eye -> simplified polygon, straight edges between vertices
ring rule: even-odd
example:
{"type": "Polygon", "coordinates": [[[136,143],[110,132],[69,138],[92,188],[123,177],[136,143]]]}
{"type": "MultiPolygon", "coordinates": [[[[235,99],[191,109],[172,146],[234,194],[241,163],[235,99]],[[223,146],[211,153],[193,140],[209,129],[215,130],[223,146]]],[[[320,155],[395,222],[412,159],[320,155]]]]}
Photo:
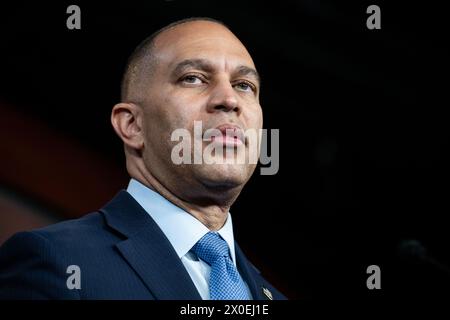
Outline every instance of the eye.
{"type": "Polygon", "coordinates": [[[196,75],[186,75],[180,79],[180,81],[189,84],[199,84],[203,83],[203,81],[200,76],[196,75]]]}
{"type": "Polygon", "coordinates": [[[252,84],[248,82],[244,81],[243,81],[238,83],[234,86],[239,89],[238,90],[246,92],[254,92],[256,91],[256,87],[252,84]]]}

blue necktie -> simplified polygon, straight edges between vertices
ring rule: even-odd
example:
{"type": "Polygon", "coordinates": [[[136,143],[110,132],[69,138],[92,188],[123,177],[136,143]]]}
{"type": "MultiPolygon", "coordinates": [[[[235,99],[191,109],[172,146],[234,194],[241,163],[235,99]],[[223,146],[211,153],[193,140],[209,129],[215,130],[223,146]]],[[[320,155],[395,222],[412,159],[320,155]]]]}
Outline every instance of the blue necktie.
{"type": "Polygon", "coordinates": [[[249,300],[249,298],[246,286],[231,259],[228,245],[217,232],[208,232],[196,243],[192,249],[197,255],[200,258],[210,265],[211,269],[209,282],[210,296],[210,300],[249,300]]]}

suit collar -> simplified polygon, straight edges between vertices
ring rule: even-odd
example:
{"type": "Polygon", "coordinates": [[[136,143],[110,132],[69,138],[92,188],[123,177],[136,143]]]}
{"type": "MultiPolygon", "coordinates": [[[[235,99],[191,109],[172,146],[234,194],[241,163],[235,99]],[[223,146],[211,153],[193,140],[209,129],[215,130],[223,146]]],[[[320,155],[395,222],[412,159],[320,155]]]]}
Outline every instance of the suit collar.
{"type": "MultiPolygon", "coordinates": [[[[180,259],[191,250],[191,249],[206,233],[210,231],[205,225],[188,212],[174,204],[155,191],[154,191],[135,179],[130,179],[127,191],[155,222],[167,237],[177,253],[180,259]]],[[[232,260],[236,266],[236,261],[234,245],[234,238],[231,214],[229,212],[224,226],[218,232],[227,243],[230,249],[232,260]]]]}
{"type": "Polygon", "coordinates": [[[170,242],[155,222],[145,211],[126,191],[122,190],[104,207],[100,211],[104,214],[107,224],[112,228],[125,236],[126,239],[116,244],[116,246],[123,256],[144,282],[156,299],[165,300],[197,300],[201,298],[190,277],[170,242]]]}
{"type": "MultiPolygon", "coordinates": [[[[103,213],[108,226],[123,235],[124,239],[116,244],[123,257],[137,273],[156,299],[165,300],[202,300],[195,286],[174,249],[165,235],[150,216],[131,196],[128,192],[122,190],[107,204],[99,211],[103,213]]],[[[241,275],[248,285],[254,300],[268,300],[263,293],[263,284],[257,270],[249,262],[240,248],[235,241],[236,263],[241,275]]]]}

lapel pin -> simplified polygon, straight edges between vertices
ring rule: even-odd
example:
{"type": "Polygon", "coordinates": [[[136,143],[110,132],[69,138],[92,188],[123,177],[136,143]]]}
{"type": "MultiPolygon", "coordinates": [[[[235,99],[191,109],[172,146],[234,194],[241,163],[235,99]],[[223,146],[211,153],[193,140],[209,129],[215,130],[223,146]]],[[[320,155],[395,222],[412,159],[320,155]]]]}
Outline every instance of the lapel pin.
{"type": "Polygon", "coordinates": [[[262,287],[262,290],[264,294],[268,299],[273,300],[273,297],[271,291],[264,287],[262,287]]]}

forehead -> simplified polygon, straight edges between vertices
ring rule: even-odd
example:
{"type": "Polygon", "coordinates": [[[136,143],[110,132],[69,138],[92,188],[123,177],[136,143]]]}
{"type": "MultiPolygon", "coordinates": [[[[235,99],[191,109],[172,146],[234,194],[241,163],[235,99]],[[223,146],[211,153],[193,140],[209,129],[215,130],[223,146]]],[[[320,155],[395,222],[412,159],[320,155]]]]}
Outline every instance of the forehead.
{"type": "Polygon", "coordinates": [[[185,59],[202,59],[209,60],[213,65],[231,68],[242,65],[254,68],[254,62],[245,47],[235,35],[225,27],[217,23],[206,21],[193,21],[176,26],[158,35],[154,43],[154,55],[158,62],[168,67],[172,66],[185,59]]]}

